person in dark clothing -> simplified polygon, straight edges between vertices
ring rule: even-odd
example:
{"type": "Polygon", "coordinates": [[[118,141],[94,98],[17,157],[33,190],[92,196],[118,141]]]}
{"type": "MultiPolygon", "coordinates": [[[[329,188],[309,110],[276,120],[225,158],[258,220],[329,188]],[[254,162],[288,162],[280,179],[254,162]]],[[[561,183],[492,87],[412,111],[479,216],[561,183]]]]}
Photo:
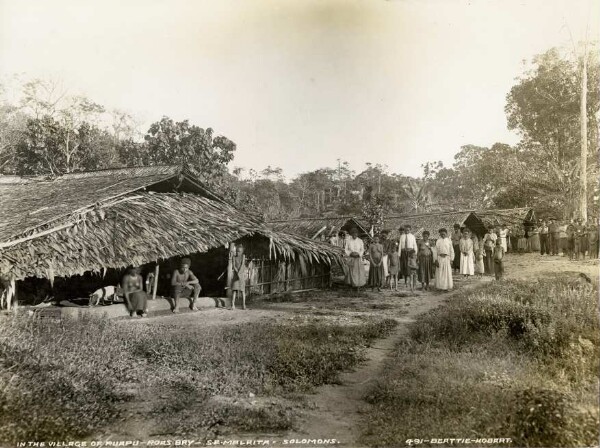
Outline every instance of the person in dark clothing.
{"type": "Polygon", "coordinates": [[[546,254],[550,254],[549,245],[549,228],[545,220],[544,220],[541,225],[539,229],[540,247],[540,253],[542,256],[546,254]]]}
{"type": "Polygon", "coordinates": [[[552,218],[548,227],[549,240],[549,244],[551,255],[558,255],[559,251],[558,250],[558,246],[560,231],[558,225],[553,218],[552,218]]]}
{"type": "Polygon", "coordinates": [[[459,224],[453,224],[454,231],[451,237],[451,239],[455,256],[452,263],[452,267],[453,271],[458,272],[460,271],[460,241],[462,237],[461,228],[459,224]]]}

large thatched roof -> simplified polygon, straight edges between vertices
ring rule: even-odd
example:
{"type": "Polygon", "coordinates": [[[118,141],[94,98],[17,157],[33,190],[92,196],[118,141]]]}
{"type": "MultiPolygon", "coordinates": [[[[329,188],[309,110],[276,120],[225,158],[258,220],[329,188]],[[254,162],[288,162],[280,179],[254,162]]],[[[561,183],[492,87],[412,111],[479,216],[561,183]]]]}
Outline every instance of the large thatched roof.
{"type": "Polygon", "coordinates": [[[349,216],[334,216],[330,217],[292,218],[294,219],[270,221],[266,224],[274,230],[296,235],[303,236],[309,238],[314,238],[317,234],[324,233],[328,236],[333,232],[338,232],[341,230],[349,231],[352,227],[356,227],[360,234],[364,235],[368,234],[368,226],[355,217],[349,216]]]}
{"type": "Polygon", "coordinates": [[[19,207],[15,216],[4,213],[0,219],[0,274],[17,280],[29,276],[45,277],[68,276],[110,267],[117,268],[147,263],[171,257],[206,251],[250,235],[265,239],[270,256],[292,258],[301,256],[309,260],[331,263],[340,256],[339,249],[323,243],[271,230],[266,225],[234,208],[206,190],[205,194],[161,192],[170,189],[163,183],[175,177],[180,186],[186,176],[186,182],[198,183],[194,188],[189,186],[184,190],[206,189],[190,175],[171,167],[160,167],[152,174],[152,169],[115,170],[66,176],[53,181],[45,180],[31,180],[4,182],[0,187],[0,206],[4,210],[12,206],[17,207],[19,195],[28,195],[23,207],[19,207]],[[125,182],[114,182],[115,175],[125,182]],[[90,183],[80,181],[86,178],[90,183]]]}
{"type": "Polygon", "coordinates": [[[506,225],[510,226],[517,225],[532,225],[536,219],[534,210],[530,208],[515,208],[511,209],[500,209],[478,210],[475,212],[482,220],[487,227],[502,225],[506,225]]]}
{"type": "Polygon", "coordinates": [[[485,231],[483,223],[476,214],[471,211],[460,211],[456,212],[438,212],[407,215],[397,215],[384,217],[384,223],[383,228],[390,231],[389,238],[396,238],[399,236],[398,229],[402,226],[409,224],[413,232],[417,237],[421,236],[422,232],[426,230],[430,232],[432,238],[437,237],[439,228],[445,228],[450,232],[452,231],[454,224],[459,224],[463,227],[466,227],[475,233],[483,235],[485,231]]]}

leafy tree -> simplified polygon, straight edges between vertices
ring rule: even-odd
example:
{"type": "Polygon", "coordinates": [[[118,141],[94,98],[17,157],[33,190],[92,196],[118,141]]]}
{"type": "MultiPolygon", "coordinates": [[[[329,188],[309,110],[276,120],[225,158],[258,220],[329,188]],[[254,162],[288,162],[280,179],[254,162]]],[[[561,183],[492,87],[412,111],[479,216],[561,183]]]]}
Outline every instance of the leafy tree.
{"type": "Polygon", "coordinates": [[[144,138],[146,143],[145,149],[148,153],[141,158],[150,164],[176,164],[185,165],[197,173],[202,180],[209,184],[213,185],[227,173],[226,165],[233,160],[233,154],[236,148],[235,143],[223,136],[215,136],[211,128],[204,129],[190,124],[188,120],[176,122],[166,116],[159,121],[152,124],[144,138]]]}

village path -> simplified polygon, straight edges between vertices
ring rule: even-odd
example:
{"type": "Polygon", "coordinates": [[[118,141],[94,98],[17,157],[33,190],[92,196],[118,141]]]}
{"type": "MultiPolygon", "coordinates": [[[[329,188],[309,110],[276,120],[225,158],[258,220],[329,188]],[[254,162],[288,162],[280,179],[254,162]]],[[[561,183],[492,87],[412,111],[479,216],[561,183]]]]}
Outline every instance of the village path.
{"type": "MultiPolygon", "coordinates": [[[[371,385],[379,378],[387,360],[398,341],[406,335],[412,322],[419,316],[439,306],[456,294],[460,294],[467,289],[491,280],[491,277],[464,280],[455,276],[456,290],[450,293],[426,292],[417,291],[411,294],[402,284],[400,292],[386,290],[382,293],[366,292],[355,298],[346,291],[333,291],[293,295],[287,301],[278,303],[260,302],[251,307],[251,311],[213,309],[195,313],[188,313],[176,316],[170,315],[156,316],[145,320],[129,321],[135,325],[172,324],[183,330],[188,326],[218,326],[251,323],[282,323],[290,319],[295,323],[322,321],[330,322],[351,323],[368,316],[394,319],[399,323],[393,333],[385,338],[377,341],[366,350],[366,361],[353,371],[340,373],[339,384],[318,387],[314,394],[308,395],[304,405],[300,407],[299,417],[292,432],[274,434],[252,433],[227,433],[220,437],[231,440],[298,439],[338,439],[340,447],[358,447],[357,441],[360,435],[362,416],[369,411],[370,406],[364,399],[371,385]]],[[[590,260],[574,262],[561,257],[541,257],[537,254],[507,255],[505,272],[507,278],[532,279],[544,279],[557,272],[572,273],[574,280],[581,271],[591,277],[598,277],[598,260],[590,260]]],[[[148,434],[141,426],[137,434],[141,440],[148,434]]]]}

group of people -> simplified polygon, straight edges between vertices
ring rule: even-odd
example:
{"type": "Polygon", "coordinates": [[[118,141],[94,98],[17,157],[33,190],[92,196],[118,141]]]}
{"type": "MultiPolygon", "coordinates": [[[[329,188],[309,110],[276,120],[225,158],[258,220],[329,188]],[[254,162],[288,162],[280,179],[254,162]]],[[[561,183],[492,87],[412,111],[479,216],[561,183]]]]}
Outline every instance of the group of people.
{"type": "Polygon", "coordinates": [[[521,243],[518,244],[518,251],[522,252],[526,251],[537,252],[539,251],[541,255],[562,255],[572,260],[586,259],[586,256],[592,259],[597,259],[599,252],[598,226],[592,223],[586,223],[580,218],[568,221],[558,221],[551,218],[548,220],[540,220],[537,225],[525,230],[521,230],[518,236],[521,243]]]}
{"type": "Polygon", "coordinates": [[[389,232],[385,231],[373,237],[367,250],[363,241],[359,238],[357,229],[351,229],[349,238],[342,234],[347,259],[345,267],[346,281],[353,289],[366,286],[379,291],[385,287],[398,290],[399,280],[404,279],[405,287],[414,291],[419,281],[423,290],[429,290],[431,282],[435,282],[436,289],[446,291],[453,289],[453,274],[461,274],[466,277],[477,275],[494,275],[498,281],[502,278],[504,271],[504,255],[507,249],[507,235],[502,233],[498,236],[491,228],[481,240],[468,230],[456,224],[452,235],[444,228],[438,229],[439,236],[433,243],[429,231],[423,231],[418,241],[408,224],[399,229],[400,235],[397,241],[388,238],[389,232]],[[363,265],[363,256],[369,259],[368,275],[363,265]]]}

